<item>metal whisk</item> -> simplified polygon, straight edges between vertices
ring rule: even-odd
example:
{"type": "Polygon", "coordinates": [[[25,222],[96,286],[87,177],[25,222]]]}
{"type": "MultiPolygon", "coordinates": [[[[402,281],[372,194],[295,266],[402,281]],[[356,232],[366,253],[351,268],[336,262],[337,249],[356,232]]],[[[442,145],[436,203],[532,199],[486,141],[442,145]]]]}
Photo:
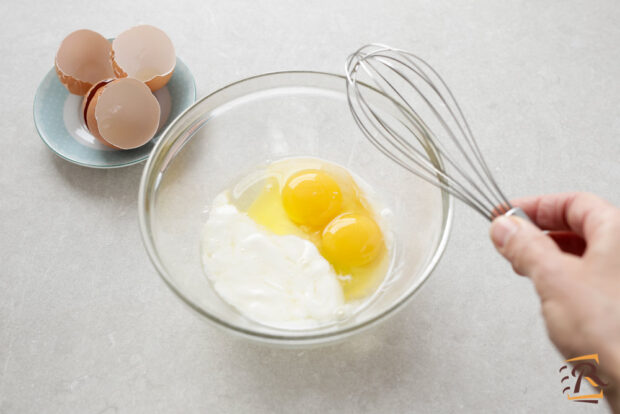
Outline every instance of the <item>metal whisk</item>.
{"type": "Polygon", "coordinates": [[[346,65],[348,102],[354,118],[363,133],[381,152],[406,169],[425,180],[447,191],[490,220],[501,214],[520,216],[527,219],[527,215],[519,208],[513,206],[499,188],[483,158],[469,126],[451,91],[438,73],[426,62],[412,53],[382,45],[371,44],[364,46],[347,58],[346,65]],[[445,161],[447,168],[443,169],[437,156],[445,161]],[[393,110],[385,110],[386,106],[393,110]]]}

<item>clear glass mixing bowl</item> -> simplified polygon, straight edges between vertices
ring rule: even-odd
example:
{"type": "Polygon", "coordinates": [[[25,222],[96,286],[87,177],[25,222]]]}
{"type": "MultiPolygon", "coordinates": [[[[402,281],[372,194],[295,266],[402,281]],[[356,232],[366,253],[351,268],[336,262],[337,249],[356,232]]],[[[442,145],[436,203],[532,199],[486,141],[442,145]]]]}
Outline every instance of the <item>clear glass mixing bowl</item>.
{"type": "MultiPolygon", "coordinates": [[[[227,86],[198,101],[170,125],[154,148],[143,172],[139,197],[140,226],[145,247],[154,265],[167,284],[183,301],[209,321],[231,332],[259,341],[291,346],[325,343],[342,339],[385,319],[406,303],[430,275],[445,248],[452,219],[452,198],[445,192],[423,181],[394,163],[374,148],[362,135],[350,114],[346,99],[346,79],[334,74],[311,72],[280,72],[249,78],[227,86]],[[208,209],[217,194],[231,185],[240,174],[269,161],[294,156],[316,157],[343,165],[371,185],[381,199],[394,213],[392,227],[395,250],[394,263],[378,295],[361,311],[351,318],[337,324],[311,330],[283,330],[261,325],[242,316],[216,294],[202,268],[200,249],[202,228],[208,216],[208,209]]],[[[370,91],[372,103],[391,116],[399,116],[377,91],[370,91]]],[[[434,154],[429,155],[440,165],[434,154]]]]}

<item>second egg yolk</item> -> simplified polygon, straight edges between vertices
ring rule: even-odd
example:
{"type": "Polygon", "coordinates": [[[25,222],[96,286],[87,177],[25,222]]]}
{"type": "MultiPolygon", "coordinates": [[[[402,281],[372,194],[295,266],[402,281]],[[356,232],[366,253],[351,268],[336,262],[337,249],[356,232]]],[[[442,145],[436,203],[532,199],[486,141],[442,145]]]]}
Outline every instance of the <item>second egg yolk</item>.
{"type": "Polygon", "coordinates": [[[330,261],[338,267],[350,268],[351,267],[364,266],[370,263],[380,254],[384,244],[381,230],[375,221],[364,215],[352,213],[345,213],[332,220],[325,228],[322,235],[322,247],[325,254],[330,261]]]}
{"type": "Polygon", "coordinates": [[[286,182],[282,190],[282,200],[285,211],[291,220],[297,224],[315,227],[320,227],[324,225],[341,212],[342,202],[342,196],[340,188],[334,179],[326,173],[320,170],[302,170],[292,175],[286,182]]]}

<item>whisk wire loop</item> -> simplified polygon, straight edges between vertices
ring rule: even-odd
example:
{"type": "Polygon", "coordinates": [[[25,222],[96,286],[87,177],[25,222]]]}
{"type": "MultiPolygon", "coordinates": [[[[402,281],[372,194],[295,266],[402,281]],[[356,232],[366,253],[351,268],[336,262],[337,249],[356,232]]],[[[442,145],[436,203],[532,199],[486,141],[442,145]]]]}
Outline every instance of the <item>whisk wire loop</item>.
{"type": "Polygon", "coordinates": [[[355,121],[365,136],[379,151],[410,172],[457,197],[483,216],[490,220],[497,216],[514,210],[492,176],[461,108],[443,78],[425,61],[412,53],[382,45],[372,44],[360,48],[347,59],[346,66],[348,103],[355,121]],[[382,108],[386,102],[397,109],[399,116],[389,115],[382,108]],[[446,162],[447,168],[443,168],[439,159],[446,162]],[[364,76],[369,82],[361,81],[364,76]]]}

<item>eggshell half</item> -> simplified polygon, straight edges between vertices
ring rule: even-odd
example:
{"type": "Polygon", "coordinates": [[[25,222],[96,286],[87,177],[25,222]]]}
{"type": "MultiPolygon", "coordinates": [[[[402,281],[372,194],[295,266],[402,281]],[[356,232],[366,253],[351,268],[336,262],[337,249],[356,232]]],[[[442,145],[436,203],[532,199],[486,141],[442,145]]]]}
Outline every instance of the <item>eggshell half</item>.
{"type": "Polygon", "coordinates": [[[143,145],[153,138],[158,128],[160,116],[160,107],[158,101],[147,86],[141,81],[131,78],[123,78],[114,80],[96,90],[86,109],[86,121],[91,133],[112,147],[123,149],[133,149],[143,145]]]}
{"type": "Polygon", "coordinates": [[[57,74],[61,82],[72,94],[83,95],[97,82],[103,79],[115,77],[111,59],[112,48],[110,42],[98,33],[90,30],[83,29],[72,32],[62,41],[55,58],[55,66],[57,74]]]}
{"type": "Polygon", "coordinates": [[[117,148],[112,145],[103,139],[99,132],[97,122],[95,116],[95,108],[98,101],[99,97],[103,92],[105,86],[114,80],[112,79],[106,79],[108,80],[101,81],[95,84],[85,95],[82,104],[82,114],[87,128],[92,135],[105,145],[113,148],[117,148]]]}
{"type": "Polygon", "coordinates": [[[122,33],[113,41],[112,48],[113,69],[117,77],[131,77],[145,82],[153,92],[158,90],[168,82],[173,73],[176,62],[175,50],[170,39],[162,30],[150,25],[142,25],[131,28],[122,33]]]}

